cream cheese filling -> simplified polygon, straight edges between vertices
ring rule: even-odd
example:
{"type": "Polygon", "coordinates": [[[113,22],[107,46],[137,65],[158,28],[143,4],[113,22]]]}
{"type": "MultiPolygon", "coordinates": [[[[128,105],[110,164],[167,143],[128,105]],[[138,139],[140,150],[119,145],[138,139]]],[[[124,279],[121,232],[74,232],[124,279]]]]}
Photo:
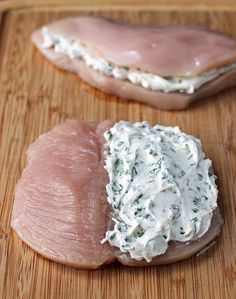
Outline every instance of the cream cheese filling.
{"type": "Polygon", "coordinates": [[[105,167],[109,176],[109,182],[106,188],[108,195],[107,199],[114,211],[114,226],[112,230],[107,231],[103,242],[108,241],[111,245],[119,248],[122,252],[129,253],[132,258],[138,260],[144,259],[149,262],[156,256],[166,253],[169,241],[188,242],[202,237],[209,229],[213,212],[217,205],[217,198],[218,192],[215,182],[216,177],[212,173],[210,160],[206,159],[199,140],[180,131],[178,127],[151,126],[145,122],[132,124],[121,120],[105,133],[106,145],[106,152],[105,167]]]}
{"type": "Polygon", "coordinates": [[[117,79],[126,80],[130,81],[132,83],[154,91],[171,92],[177,91],[183,93],[192,94],[206,83],[218,77],[223,74],[232,70],[236,67],[236,62],[219,68],[214,69],[208,72],[205,72],[200,75],[188,78],[178,77],[163,77],[156,74],[141,71],[141,70],[118,66],[104,59],[99,58],[92,55],[87,47],[78,41],[58,34],[51,33],[47,27],[43,27],[42,32],[44,40],[43,47],[46,48],[54,48],[55,52],[64,54],[72,59],[81,59],[89,66],[98,71],[106,75],[111,76],[117,79]]]}

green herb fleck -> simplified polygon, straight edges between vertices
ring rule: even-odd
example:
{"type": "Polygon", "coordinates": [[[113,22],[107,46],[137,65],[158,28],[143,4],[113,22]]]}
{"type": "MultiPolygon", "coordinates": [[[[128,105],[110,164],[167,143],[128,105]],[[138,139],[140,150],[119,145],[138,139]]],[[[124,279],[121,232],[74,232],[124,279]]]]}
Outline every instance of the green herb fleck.
{"type": "Polygon", "coordinates": [[[132,171],[132,176],[133,178],[136,174],[137,176],[138,171],[137,173],[137,170],[135,166],[133,166],[132,171]]]}
{"type": "Polygon", "coordinates": [[[184,177],[185,173],[186,174],[182,169],[178,176],[180,178],[184,177]]]}
{"type": "Polygon", "coordinates": [[[193,201],[194,205],[198,205],[201,200],[200,198],[199,198],[195,195],[194,194],[193,201]]]}
{"type": "Polygon", "coordinates": [[[190,153],[190,149],[188,144],[186,144],[184,148],[184,150],[188,153],[190,153]]]}
{"type": "Polygon", "coordinates": [[[200,181],[203,179],[203,175],[199,173],[197,174],[200,181]]]}
{"type": "Polygon", "coordinates": [[[108,131],[107,131],[106,135],[108,136],[108,140],[111,140],[113,136],[113,135],[110,130],[108,131]]]}
{"type": "Polygon", "coordinates": [[[120,194],[122,192],[123,188],[123,186],[122,185],[115,182],[114,182],[112,186],[112,191],[113,189],[114,194],[120,194]]]}

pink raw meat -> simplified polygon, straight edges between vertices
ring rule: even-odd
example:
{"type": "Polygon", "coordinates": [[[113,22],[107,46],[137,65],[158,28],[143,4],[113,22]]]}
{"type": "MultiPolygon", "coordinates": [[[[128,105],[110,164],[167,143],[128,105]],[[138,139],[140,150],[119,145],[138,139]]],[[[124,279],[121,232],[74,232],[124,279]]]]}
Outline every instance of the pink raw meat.
{"type": "MultiPolygon", "coordinates": [[[[135,68],[163,76],[178,77],[190,77],[236,61],[236,41],[227,36],[204,27],[196,26],[170,26],[157,28],[140,25],[135,25],[92,17],[80,17],[76,18],[69,18],[46,25],[50,32],[74,39],[84,43],[95,57],[104,58],[108,61],[120,66],[135,68]]],[[[42,30],[40,29],[33,33],[32,41],[43,55],[54,64],[62,69],[76,73],[85,81],[91,85],[102,90],[107,93],[116,95],[121,98],[139,101],[157,108],[167,110],[177,110],[186,108],[193,101],[210,96],[235,85],[236,79],[236,68],[206,83],[192,94],[187,94],[179,92],[170,92],[154,91],[134,84],[126,80],[117,79],[103,74],[88,66],[81,59],[71,59],[67,56],[55,52],[53,48],[44,48],[42,30]]]]}
{"type": "Polygon", "coordinates": [[[104,142],[103,133],[114,124],[110,121],[105,121],[99,124],[73,120],[57,126],[49,132],[40,136],[27,152],[27,164],[17,185],[12,218],[12,226],[21,239],[36,251],[46,257],[55,261],[83,269],[95,269],[117,260],[126,265],[133,266],[146,266],[173,263],[191,256],[209,244],[220,232],[223,222],[218,209],[214,212],[210,228],[204,236],[195,241],[185,243],[177,242],[170,242],[167,252],[155,258],[149,263],[144,260],[138,261],[131,259],[128,254],[123,253],[115,247],[111,247],[108,243],[102,245],[100,241],[104,238],[106,231],[112,228],[111,213],[110,206],[107,202],[106,185],[108,181],[108,176],[104,168],[104,142]]]}
{"type": "Polygon", "coordinates": [[[96,56],[101,57],[117,65],[140,69],[147,72],[156,73],[162,76],[177,76],[190,77],[201,73],[224,65],[236,61],[236,41],[225,35],[202,26],[184,25],[176,25],[161,27],[150,27],[142,25],[135,25],[94,17],[79,17],[75,18],[69,18],[51,23],[46,25],[50,32],[72,38],[81,42],[88,46],[96,56]]]}
{"type": "Polygon", "coordinates": [[[102,245],[100,242],[107,228],[108,206],[106,202],[106,195],[105,184],[108,179],[104,166],[102,145],[103,143],[103,132],[111,126],[111,121],[104,122],[99,125],[86,122],[78,122],[72,120],[56,127],[48,133],[41,135],[35,143],[31,145],[27,153],[27,165],[17,186],[12,219],[12,227],[23,240],[32,248],[44,256],[59,262],[81,268],[98,268],[104,264],[112,262],[115,258],[114,249],[107,244],[102,245]]]}

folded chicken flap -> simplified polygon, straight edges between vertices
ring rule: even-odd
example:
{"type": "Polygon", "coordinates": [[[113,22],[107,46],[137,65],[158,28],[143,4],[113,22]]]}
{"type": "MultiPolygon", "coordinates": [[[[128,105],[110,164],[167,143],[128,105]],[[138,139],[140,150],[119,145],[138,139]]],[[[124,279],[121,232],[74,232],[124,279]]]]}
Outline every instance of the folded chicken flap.
{"type": "Polygon", "coordinates": [[[71,18],[49,24],[33,33],[32,40],[41,53],[51,62],[62,69],[76,73],[87,83],[107,93],[115,95],[121,98],[139,101],[160,109],[169,110],[177,110],[186,108],[190,103],[198,99],[210,96],[236,84],[236,41],[218,32],[199,26],[170,26],[157,28],[140,25],[134,25],[91,17],[79,17],[71,18]]]}
{"type": "Polygon", "coordinates": [[[135,25],[93,17],[78,17],[76,18],[69,18],[46,25],[49,30],[53,33],[63,35],[79,41],[88,46],[94,54],[111,62],[120,66],[126,66],[130,68],[137,68],[150,73],[156,73],[162,76],[175,76],[190,77],[222,66],[236,61],[236,41],[233,39],[221,33],[202,26],[184,25],[172,25],[158,28],[141,25],[135,25]]]}

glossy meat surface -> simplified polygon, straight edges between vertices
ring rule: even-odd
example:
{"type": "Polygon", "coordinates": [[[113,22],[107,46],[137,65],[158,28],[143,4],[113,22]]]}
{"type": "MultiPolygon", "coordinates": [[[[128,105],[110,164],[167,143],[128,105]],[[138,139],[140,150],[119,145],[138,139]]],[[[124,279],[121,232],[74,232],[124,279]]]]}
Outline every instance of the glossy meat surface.
{"type": "Polygon", "coordinates": [[[106,185],[108,181],[108,177],[104,167],[104,142],[103,133],[114,124],[110,121],[104,121],[98,125],[93,123],[82,121],[71,120],[56,127],[47,133],[40,136],[29,148],[27,152],[27,164],[18,183],[16,188],[12,219],[12,227],[22,240],[40,254],[55,261],[83,269],[96,269],[117,260],[125,265],[134,266],[148,266],[172,263],[190,257],[208,245],[220,232],[223,222],[218,209],[214,213],[210,229],[202,238],[189,243],[171,242],[166,253],[155,258],[150,262],[134,260],[106,242],[103,246],[100,242],[104,237],[106,231],[112,227],[110,206],[107,202],[106,185]]]}
{"type": "Polygon", "coordinates": [[[176,92],[166,93],[159,91],[153,91],[131,83],[129,81],[119,80],[96,71],[89,67],[81,60],[72,60],[68,57],[56,52],[52,48],[47,49],[42,47],[43,39],[41,31],[38,31],[34,33],[32,37],[35,44],[42,54],[50,61],[58,67],[64,70],[78,74],[84,81],[97,88],[107,93],[112,94],[124,99],[135,100],[149,105],[159,109],[168,110],[179,110],[184,109],[190,105],[193,101],[210,96],[227,88],[234,86],[236,81],[236,69],[224,74],[203,86],[192,94],[187,94],[176,92]]]}
{"type": "Polygon", "coordinates": [[[109,61],[117,65],[133,68],[138,68],[144,71],[157,74],[163,76],[177,76],[190,77],[201,73],[236,61],[236,40],[233,39],[223,34],[201,26],[176,25],[161,27],[150,27],[142,25],[135,25],[93,17],[79,17],[75,18],[69,18],[46,25],[50,32],[58,34],[75,39],[86,45],[95,56],[104,58],[109,61]]]}
{"type": "MultiPolygon", "coordinates": [[[[104,58],[118,65],[139,68],[144,71],[153,72],[160,75],[181,76],[190,76],[198,74],[236,61],[236,41],[222,34],[203,27],[195,26],[172,26],[157,28],[138,25],[133,25],[91,17],[81,17],[77,18],[70,18],[52,23],[47,26],[50,31],[56,34],[60,34],[83,42],[95,56],[104,58]]],[[[178,110],[186,108],[190,103],[198,99],[210,96],[227,88],[234,86],[236,81],[236,70],[234,69],[205,84],[198,90],[191,94],[186,94],[179,92],[171,92],[167,93],[160,91],[155,91],[133,84],[126,80],[120,80],[103,74],[94,70],[88,66],[81,60],[73,59],[55,52],[53,48],[45,49],[43,46],[43,38],[41,29],[33,33],[32,40],[45,57],[57,66],[62,69],[76,73],[85,81],[91,85],[100,89],[107,93],[116,95],[121,98],[139,101],[157,108],[167,110],[178,110]]]]}
{"type": "Polygon", "coordinates": [[[103,155],[103,132],[111,126],[111,122],[104,122],[99,125],[85,122],[69,121],[56,127],[48,133],[42,135],[30,147],[27,153],[27,165],[16,188],[12,220],[12,227],[21,238],[32,248],[44,256],[59,262],[81,268],[97,268],[114,260],[114,250],[107,244],[102,245],[100,241],[104,236],[108,221],[107,217],[109,208],[106,202],[106,196],[105,185],[108,178],[104,168],[103,155]]]}

